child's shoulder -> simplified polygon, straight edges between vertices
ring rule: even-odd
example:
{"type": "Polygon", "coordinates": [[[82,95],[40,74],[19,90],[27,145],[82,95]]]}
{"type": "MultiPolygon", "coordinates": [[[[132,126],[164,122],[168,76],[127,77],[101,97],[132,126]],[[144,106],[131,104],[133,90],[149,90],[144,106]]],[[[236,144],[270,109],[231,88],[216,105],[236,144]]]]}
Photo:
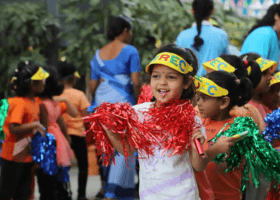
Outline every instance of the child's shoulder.
{"type": "Polygon", "coordinates": [[[82,91],[74,88],[68,88],[64,90],[63,93],[64,94],[71,95],[75,95],[76,96],[77,95],[82,96],[80,95],[84,95],[86,94],[82,91]]]}

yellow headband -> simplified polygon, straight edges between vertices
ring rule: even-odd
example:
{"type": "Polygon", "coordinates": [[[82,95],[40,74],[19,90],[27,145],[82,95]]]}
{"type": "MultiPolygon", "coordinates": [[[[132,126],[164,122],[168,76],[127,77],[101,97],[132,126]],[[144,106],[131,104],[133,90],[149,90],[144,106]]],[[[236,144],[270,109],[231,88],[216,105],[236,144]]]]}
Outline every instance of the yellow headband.
{"type": "Polygon", "coordinates": [[[271,68],[271,73],[273,73],[277,67],[278,63],[277,65],[277,62],[271,60],[265,59],[261,57],[256,60],[256,61],[259,65],[261,69],[262,72],[270,68],[271,68]]]}
{"type": "Polygon", "coordinates": [[[220,97],[228,95],[228,90],[223,88],[219,86],[211,80],[204,77],[202,77],[202,81],[204,82],[204,87],[202,87],[198,90],[197,91],[205,94],[212,97],[220,97]]]}
{"type": "Polygon", "coordinates": [[[272,78],[270,82],[270,85],[274,85],[275,84],[280,83],[280,72],[279,72],[275,74],[272,78]]]}
{"type": "Polygon", "coordinates": [[[146,72],[149,73],[149,67],[152,65],[157,64],[161,64],[169,67],[183,74],[186,74],[193,71],[193,67],[189,64],[181,57],[175,54],[167,52],[165,52],[158,54],[146,67],[146,72]]]}
{"type": "Polygon", "coordinates": [[[74,75],[75,76],[78,78],[80,78],[80,75],[77,70],[76,72],[75,70],[74,75]]]}
{"type": "Polygon", "coordinates": [[[215,71],[225,71],[231,73],[233,73],[235,71],[235,67],[234,67],[221,58],[219,57],[213,60],[211,60],[202,64],[205,69],[209,68],[210,69],[214,70],[215,71]]]}
{"type": "Polygon", "coordinates": [[[195,75],[194,78],[194,83],[197,91],[199,91],[203,86],[204,88],[205,83],[206,82],[202,80],[205,78],[197,75],[195,75]]]}
{"type": "Polygon", "coordinates": [[[39,81],[40,80],[44,80],[49,77],[49,73],[42,69],[44,68],[40,67],[39,67],[38,71],[31,77],[31,80],[39,81]]]}

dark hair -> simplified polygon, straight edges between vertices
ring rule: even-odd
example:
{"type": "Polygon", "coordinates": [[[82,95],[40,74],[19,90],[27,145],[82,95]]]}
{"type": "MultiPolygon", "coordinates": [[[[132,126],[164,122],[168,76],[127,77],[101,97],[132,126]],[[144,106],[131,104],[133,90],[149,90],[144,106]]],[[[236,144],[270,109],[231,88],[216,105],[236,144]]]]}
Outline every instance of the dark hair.
{"type": "MultiPolygon", "coordinates": [[[[184,74],[184,81],[186,81],[187,80],[189,76],[193,76],[196,75],[198,68],[198,62],[196,57],[192,50],[185,48],[181,48],[179,47],[175,44],[169,44],[162,47],[157,51],[156,55],[163,52],[168,52],[176,54],[183,58],[185,61],[193,67],[193,71],[186,74],[184,74]]],[[[182,95],[180,99],[192,99],[196,92],[195,86],[193,82],[190,87],[188,89],[184,89],[182,95]]],[[[149,74],[152,74],[153,68],[153,66],[152,65],[149,69],[149,74]]],[[[156,100],[153,97],[152,101],[156,100]]]]}
{"type": "Polygon", "coordinates": [[[214,71],[206,75],[206,79],[207,78],[211,80],[221,87],[227,89],[229,93],[227,96],[230,98],[230,108],[231,108],[237,105],[238,106],[242,106],[246,104],[251,98],[253,93],[253,85],[251,81],[247,78],[238,79],[235,75],[224,71],[214,71]]]}
{"type": "Polygon", "coordinates": [[[58,71],[51,67],[45,67],[45,69],[49,74],[49,76],[46,80],[44,91],[38,96],[42,97],[46,97],[51,98],[54,96],[56,96],[62,94],[63,90],[64,90],[64,86],[63,85],[59,83],[59,76],[57,72],[58,71]]]}
{"type": "Polygon", "coordinates": [[[14,87],[15,95],[18,96],[24,97],[29,93],[30,89],[31,78],[39,69],[40,65],[33,62],[29,62],[27,61],[25,62],[19,62],[17,68],[16,67],[14,74],[13,72],[13,77],[15,77],[15,79],[12,84],[13,89],[14,87]]]}
{"type": "Polygon", "coordinates": [[[278,14],[280,17],[280,4],[273,4],[267,11],[266,15],[254,25],[248,33],[248,35],[253,31],[258,28],[260,27],[267,26],[273,26],[275,24],[275,20],[274,18],[275,14],[278,14]]]}
{"type": "Polygon", "coordinates": [[[214,5],[213,0],[194,0],[192,6],[192,7],[194,11],[194,16],[197,26],[197,31],[198,33],[194,39],[194,43],[192,46],[198,51],[199,51],[201,44],[202,46],[204,42],[202,38],[200,38],[202,23],[203,19],[204,19],[210,16],[211,12],[214,7],[214,5]]]}
{"type": "Polygon", "coordinates": [[[259,65],[253,60],[251,60],[247,59],[247,63],[241,59],[243,58],[233,55],[222,55],[220,57],[231,65],[236,69],[234,73],[238,79],[240,79],[248,77],[252,83],[254,88],[256,88],[259,83],[261,79],[262,74],[259,65]],[[248,73],[248,69],[250,68],[250,73],[248,73]]]}
{"type": "Polygon", "coordinates": [[[109,24],[107,31],[107,39],[112,40],[113,40],[118,36],[124,31],[124,29],[130,30],[132,28],[132,24],[130,20],[128,18],[121,16],[117,16],[113,17],[109,24]]]}
{"type": "Polygon", "coordinates": [[[62,61],[59,61],[56,68],[57,68],[57,71],[60,77],[60,79],[64,79],[69,80],[73,78],[74,76],[74,74],[77,70],[77,68],[73,63],[65,61],[66,62],[62,61]]]}

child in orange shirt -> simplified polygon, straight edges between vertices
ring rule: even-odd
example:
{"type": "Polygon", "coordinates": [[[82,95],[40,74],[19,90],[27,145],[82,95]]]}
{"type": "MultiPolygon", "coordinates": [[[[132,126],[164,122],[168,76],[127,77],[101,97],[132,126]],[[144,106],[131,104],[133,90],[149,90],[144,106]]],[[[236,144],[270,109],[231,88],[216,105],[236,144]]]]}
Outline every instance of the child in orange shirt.
{"type": "MultiPolygon", "coordinates": [[[[70,146],[71,140],[67,132],[67,129],[64,123],[63,119],[62,114],[66,112],[70,113],[73,117],[77,116],[77,111],[75,107],[66,99],[61,99],[56,98],[57,101],[56,102],[54,96],[62,93],[64,87],[59,82],[57,71],[51,68],[46,68],[50,75],[47,79],[44,91],[41,95],[42,103],[40,106],[41,112],[41,121],[48,125],[46,127],[48,133],[52,133],[55,137],[56,141],[56,150],[57,164],[60,171],[65,170],[68,174],[68,170],[71,164],[70,159],[73,155],[73,153],[70,146]]],[[[40,200],[58,199],[65,200],[71,200],[71,192],[70,183],[65,180],[61,181],[58,177],[59,175],[52,176],[44,173],[44,172],[41,168],[37,168],[37,177],[40,194],[40,200]]]]}
{"type": "Polygon", "coordinates": [[[88,114],[87,109],[90,105],[90,104],[85,94],[81,91],[73,88],[76,83],[76,79],[80,77],[75,65],[71,63],[65,62],[59,62],[57,68],[61,79],[61,83],[65,86],[63,92],[60,96],[68,99],[71,104],[73,104],[78,111],[78,116],[74,118],[65,113],[63,116],[68,130],[68,134],[70,135],[72,142],[71,146],[75,154],[78,164],[79,171],[78,176],[78,195],[77,200],[87,200],[86,195],[86,189],[88,173],[88,154],[87,145],[84,133],[85,131],[84,125],[82,117],[88,114]]]}
{"type": "Polygon", "coordinates": [[[46,124],[42,125],[39,121],[40,109],[39,105],[40,99],[35,96],[44,91],[45,80],[49,75],[43,68],[36,64],[29,62],[20,62],[17,67],[15,75],[15,83],[17,86],[15,90],[16,95],[10,103],[8,113],[3,128],[4,132],[6,135],[3,145],[1,154],[2,160],[0,183],[0,194],[1,200],[15,200],[19,199],[24,200],[28,200],[30,196],[32,177],[32,157],[30,151],[30,141],[36,131],[39,131],[43,136],[45,133],[45,128],[46,124]]]}
{"type": "MultiPolygon", "coordinates": [[[[209,140],[216,136],[227,123],[231,123],[235,120],[230,114],[231,109],[235,106],[241,106],[247,103],[250,99],[252,95],[253,86],[250,80],[246,78],[240,80],[233,74],[222,71],[215,71],[206,75],[203,79],[206,84],[202,88],[198,89],[197,100],[198,109],[206,130],[206,135],[209,140]]],[[[225,173],[225,167],[211,162],[207,166],[205,171],[212,188],[214,195],[214,199],[233,200],[239,200],[242,198],[241,187],[241,183],[242,177],[240,169],[236,169],[231,173],[225,173]]],[[[233,141],[229,138],[221,138],[225,143],[205,143],[203,147],[208,158],[208,160],[212,160],[218,153],[229,151],[230,147],[234,145],[233,141]]],[[[199,179],[197,179],[199,185],[206,184],[199,179]]]]}

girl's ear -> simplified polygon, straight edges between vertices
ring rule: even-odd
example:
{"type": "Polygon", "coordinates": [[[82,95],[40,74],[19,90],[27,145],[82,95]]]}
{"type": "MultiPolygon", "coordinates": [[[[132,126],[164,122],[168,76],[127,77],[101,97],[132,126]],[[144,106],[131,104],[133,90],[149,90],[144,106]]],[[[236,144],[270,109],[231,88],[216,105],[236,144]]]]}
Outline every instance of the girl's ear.
{"type": "Polygon", "coordinates": [[[188,89],[193,82],[193,77],[192,76],[188,76],[187,80],[185,80],[184,85],[184,89],[188,89]]]}
{"type": "Polygon", "coordinates": [[[230,98],[227,96],[226,96],[222,98],[221,101],[220,108],[221,110],[225,109],[229,106],[230,102],[230,98]]]}

